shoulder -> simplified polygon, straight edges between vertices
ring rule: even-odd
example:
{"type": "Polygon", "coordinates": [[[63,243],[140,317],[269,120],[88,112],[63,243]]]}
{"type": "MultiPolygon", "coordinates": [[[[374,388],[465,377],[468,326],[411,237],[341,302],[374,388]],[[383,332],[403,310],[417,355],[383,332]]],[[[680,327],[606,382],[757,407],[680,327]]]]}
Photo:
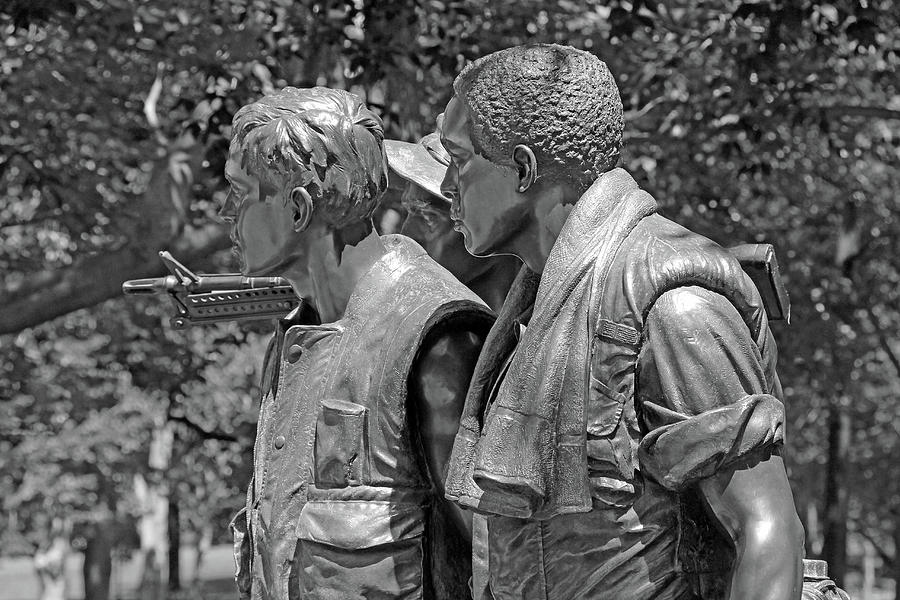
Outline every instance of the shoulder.
{"type": "Polygon", "coordinates": [[[744,273],[738,260],[726,249],[709,239],[655,213],[641,221],[627,243],[631,259],[626,261],[626,268],[645,270],[652,275],[654,284],[665,289],[669,283],[681,283],[693,279],[721,282],[742,277],[744,273]]]}
{"type": "Polygon", "coordinates": [[[744,321],[730,300],[721,294],[699,286],[683,286],[666,291],[658,298],[649,311],[646,324],[648,328],[677,331],[684,335],[708,331],[722,325],[734,325],[744,329],[744,321]]]}
{"type": "Polygon", "coordinates": [[[609,286],[607,295],[623,292],[620,303],[607,297],[607,301],[617,305],[620,312],[627,313],[635,309],[634,322],[638,325],[663,296],[673,291],[677,292],[669,295],[665,310],[686,318],[690,317],[690,307],[708,306],[713,296],[717,298],[715,302],[735,307],[752,330],[759,329],[759,321],[764,319],[762,300],[755,286],[737,258],[724,247],[659,215],[652,215],[641,222],[623,246],[610,275],[612,279],[621,282],[620,286],[609,286]],[[683,292],[684,288],[711,290],[712,296],[693,291],[683,292]]]}

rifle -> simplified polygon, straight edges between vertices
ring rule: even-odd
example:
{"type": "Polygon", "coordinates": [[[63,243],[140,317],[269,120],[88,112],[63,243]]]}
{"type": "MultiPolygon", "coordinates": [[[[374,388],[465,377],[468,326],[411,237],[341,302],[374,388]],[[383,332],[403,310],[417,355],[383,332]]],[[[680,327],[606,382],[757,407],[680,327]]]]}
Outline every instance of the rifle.
{"type": "Polygon", "coordinates": [[[125,295],[142,295],[167,293],[173,301],[177,313],[170,321],[174,329],[182,329],[188,326],[228,321],[242,321],[283,317],[305,302],[297,296],[287,280],[280,277],[247,277],[238,273],[218,274],[196,274],[174,258],[169,252],[161,251],[159,256],[171,274],[161,278],[140,279],[125,281],[122,286],[125,295]]]}

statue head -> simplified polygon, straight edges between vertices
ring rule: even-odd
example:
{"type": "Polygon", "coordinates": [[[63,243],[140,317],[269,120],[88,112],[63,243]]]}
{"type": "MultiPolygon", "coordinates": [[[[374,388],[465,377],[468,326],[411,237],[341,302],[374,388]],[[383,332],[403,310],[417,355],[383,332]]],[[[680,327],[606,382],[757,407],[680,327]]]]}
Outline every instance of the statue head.
{"type": "Polygon", "coordinates": [[[623,110],[617,86],[607,66],[593,54],[569,47],[543,44],[513,47],[483,57],[464,69],[454,82],[454,94],[445,112],[442,140],[453,160],[441,189],[454,200],[453,213],[470,253],[485,254],[509,251],[511,239],[528,226],[536,203],[552,188],[565,191],[556,197],[576,200],[600,175],[616,166],[621,153],[624,127],[623,110]]]}
{"type": "Polygon", "coordinates": [[[382,122],[358,97],[348,92],[320,87],[305,89],[288,87],[243,107],[235,114],[226,173],[232,192],[219,214],[233,224],[232,238],[242,259],[242,271],[247,274],[259,275],[273,272],[303,257],[304,237],[314,228],[319,234],[357,228],[371,229],[371,215],[387,184],[386,158],[384,154],[382,122]]]}
{"type": "Polygon", "coordinates": [[[440,127],[439,130],[425,136],[416,144],[387,140],[385,145],[391,170],[407,182],[401,197],[401,203],[406,215],[400,232],[418,242],[432,258],[447,269],[464,284],[481,275],[491,266],[490,262],[474,257],[466,251],[462,236],[454,230],[450,215],[450,201],[440,193],[440,185],[450,160],[440,141],[440,127]]]}

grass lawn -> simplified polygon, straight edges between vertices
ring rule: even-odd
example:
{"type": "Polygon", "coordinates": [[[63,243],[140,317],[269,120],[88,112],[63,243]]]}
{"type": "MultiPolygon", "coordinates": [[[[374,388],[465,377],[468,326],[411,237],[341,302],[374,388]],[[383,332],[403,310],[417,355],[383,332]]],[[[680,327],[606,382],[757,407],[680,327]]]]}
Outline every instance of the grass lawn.
{"type": "MultiPolygon", "coordinates": [[[[233,579],[233,568],[232,547],[228,545],[213,546],[206,552],[199,570],[199,584],[197,593],[192,593],[190,597],[210,600],[231,599],[237,597],[233,579]]],[[[25,557],[0,558],[0,600],[37,600],[39,592],[38,581],[30,558],[25,557]]],[[[139,559],[136,554],[130,561],[114,563],[111,581],[111,600],[128,600],[136,598],[140,575],[139,559]]],[[[69,600],[82,600],[84,596],[82,577],[83,555],[72,552],[66,562],[67,596],[69,600]]],[[[184,585],[192,579],[195,556],[195,547],[183,547],[181,554],[181,578],[184,585]]],[[[179,596],[187,598],[187,593],[179,596]]]]}

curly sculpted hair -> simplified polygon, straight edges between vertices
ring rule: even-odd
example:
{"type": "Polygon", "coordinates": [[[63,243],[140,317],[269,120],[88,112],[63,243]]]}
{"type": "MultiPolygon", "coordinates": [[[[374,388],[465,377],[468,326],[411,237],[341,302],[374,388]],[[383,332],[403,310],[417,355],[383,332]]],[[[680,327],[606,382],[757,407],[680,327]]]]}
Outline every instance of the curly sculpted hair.
{"type": "Polygon", "coordinates": [[[570,47],[552,44],[535,44],[508,48],[483,57],[466,67],[454,81],[454,92],[467,106],[470,117],[470,137],[477,151],[496,164],[513,166],[512,156],[515,145],[524,144],[531,148],[537,160],[540,174],[575,184],[583,191],[600,175],[616,166],[622,150],[624,123],[622,103],[617,86],[606,64],[590,53],[570,47]]]}

